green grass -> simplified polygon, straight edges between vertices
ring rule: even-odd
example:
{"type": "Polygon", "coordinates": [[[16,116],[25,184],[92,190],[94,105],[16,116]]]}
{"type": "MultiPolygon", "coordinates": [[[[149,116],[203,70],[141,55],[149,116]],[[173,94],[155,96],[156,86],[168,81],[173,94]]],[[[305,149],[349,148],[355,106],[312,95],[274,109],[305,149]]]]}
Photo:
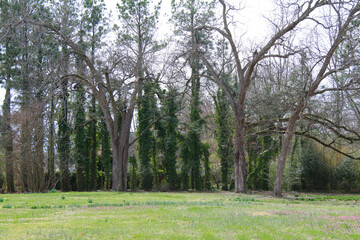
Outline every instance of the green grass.
{"type": "Polygon", "coordinates": [[[72,192],[66,193],[54,192],[41,194],[8,194],[0,195],[4,202],[0,202],[0,239],[360,239],[360,208],[359,204],[360,196],[356,195],[336,195],[290,194],[284,198],[274,198],[270,196],[253,194],[249,195],[229,193],[155,193],[141,192],[137,193],[97,192],[72,192]]]}

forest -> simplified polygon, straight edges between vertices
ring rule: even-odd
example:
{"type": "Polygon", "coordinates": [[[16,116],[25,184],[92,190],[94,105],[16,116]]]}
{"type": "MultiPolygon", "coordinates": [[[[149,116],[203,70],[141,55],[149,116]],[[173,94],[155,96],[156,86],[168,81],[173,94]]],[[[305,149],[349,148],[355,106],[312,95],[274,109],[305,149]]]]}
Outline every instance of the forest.
{"type": "Polygon", "coordinates": [[[359,142],[360,138],[360,82],[359,78],[360,4],[358,0],[284,0],[274,1],[274,10],[263,16],[268,24],[261,27],[263,35],[255,37],[248,33],[245,4],[241,1],[211,0],[166,0],[171,8],[164,11],[164,3],[147,0],[119,0],[116,9],[109,9],[103,0],[0,0],[0,80],[3,96],[0,124],[0,193],[28,192],[109,190],[116,191],[203,191],[220,190],[244,193],[250,190],[272,191],[275,196],[281,196],[284,191],[359,192],[360,188],[359,142]]]}

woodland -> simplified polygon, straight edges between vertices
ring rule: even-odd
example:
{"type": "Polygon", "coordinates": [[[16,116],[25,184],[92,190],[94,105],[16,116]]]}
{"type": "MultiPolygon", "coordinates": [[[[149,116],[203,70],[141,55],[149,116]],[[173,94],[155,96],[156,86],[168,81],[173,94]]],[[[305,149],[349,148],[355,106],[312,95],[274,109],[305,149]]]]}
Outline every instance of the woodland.
{"type": "Polygon", "coordinates": [[[360,138],[359,52],[360,30],[360,2],[356,0],[276,0],[271,15],[264,15],[267,24],[262,37],[254,38],[246,34],[245,3],[222,0],[173,0],[165,18],[171,34],[161,34],[160,18],[164,18],[162,3],[149,0],[119,0],[116,9],[109,10],[103,0],[0,0],[0,83],[4,93],[1,113],[0,192],[12,193],[16,192],[81,191],[109,190],[116,191],[204,191],[219,190],[245,193],[250,190],[272,191],[275,196],[281,196],[284,191],[359,192],[360,188],[359,142],[360,138]]]}

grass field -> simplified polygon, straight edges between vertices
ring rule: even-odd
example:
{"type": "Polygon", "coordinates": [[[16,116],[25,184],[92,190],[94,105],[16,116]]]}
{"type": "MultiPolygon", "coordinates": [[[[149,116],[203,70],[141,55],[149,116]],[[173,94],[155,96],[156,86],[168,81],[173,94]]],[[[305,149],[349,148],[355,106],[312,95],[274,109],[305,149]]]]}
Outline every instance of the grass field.
{"type": "Polygon", "coordinates": [[[54,193],[24,194],[6,194],[0,195],[0,239],[360,239],[360,195],[320,195],[290,194],[285,198],[274,198],[268,195],[254,194],[238,194],[221,192],[217,193],[145,193],[91,192],[73,192],[65,193],[58,192],[54,193]]]}

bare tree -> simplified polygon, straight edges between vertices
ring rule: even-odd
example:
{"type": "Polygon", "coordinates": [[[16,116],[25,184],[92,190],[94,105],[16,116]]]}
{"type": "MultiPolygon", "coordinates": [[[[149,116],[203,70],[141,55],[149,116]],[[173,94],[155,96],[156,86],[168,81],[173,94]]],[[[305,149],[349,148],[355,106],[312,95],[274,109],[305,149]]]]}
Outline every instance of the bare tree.
{"type": "Polygon", "coordinates": [[[332,74],[350,66],[348,65],[335,69],[330,67],[330,63],[336,50],[340,44],[345,38],[351,23],[357,16],[360,9],[360,3],[357,1],[351,3],[352,7],[346,14],[346,7],[348,7],[346,3],[334,4],[329,4],[329,7],[333,8],[338,15],[336,25],[336,33],[332,40],[331,46],[318,64],[312,69],[319,69],[318,71],[314,70],[309,76],[315,75],[315,79],[308,79],[313,81],[305,92],[303,98],[300,99],[290,117],[283,139],[279,158],[276,177],[273,191],[275,196],[281,196],[281,186],[287,157],[291,147],[291,141],[295,133],[295,128],[297,120],[302,113],[307,103],[310,99],[314,95],[320,84],[323,81],[332,74]]]}
{"type": "Polygon", "coordinates": [[[234,138],[235,152],[235,192],[246,192],[246,152],[245,148],[246,142],[246,114],[245,116],[247,94],[251,84],[255,79],[256,68],[263,59],[270,58],[286,57],[295,53],[290,49],[288,53],[284,55],[271,54],[269,51],[280,43],[283,37],[285,37],[297,27],[302,22],[308,18],[310,14],[320,7],[329,4],[325,1],[315,1],[311,0],[300,4],[293,3],[291,7],[294,11],[292,16],[287,18],[282,25],[277,25],[275,31],[266,43],[254,51],[252,55],[248,58],[241,59],[240,51],[243,50],[237,45],[230,27],[231,22],[229,12],[232,8],[223,0],[218,0],[222,7],[222,27],[206,26],[201,26],[197,29],[206,29],[215,31],[224,37],[229,43],[234,58],[233,62],[235,66],[236,77],[238,81],[238,89],[235,95],[226,83],[221,80],[221,72],[215,68],[215,64],[209,61],[210,58],[205,54],[201,54],[200,57],[206,66],[210,74],[210,78],[220,86],[226,93],[229,99],[235,118],[235,134],[234,138]]]}

